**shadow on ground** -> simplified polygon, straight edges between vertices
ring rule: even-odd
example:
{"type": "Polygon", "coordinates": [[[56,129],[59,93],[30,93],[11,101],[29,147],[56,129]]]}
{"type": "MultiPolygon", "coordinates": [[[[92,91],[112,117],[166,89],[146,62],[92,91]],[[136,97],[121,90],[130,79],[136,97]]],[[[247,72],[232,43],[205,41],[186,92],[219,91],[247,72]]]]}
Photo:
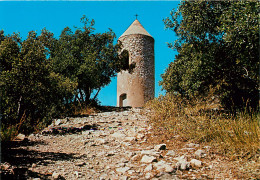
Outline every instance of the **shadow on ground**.
{"type": "Polygon", "coordinates": [[[91,125],[85,125],[82,127],[74,127],[70,126],[70,127],[57,126],[53,127],[49,127],[49,128],[42,131],[43,136],[44,135],[48,135],[50,134],[55,135],[59,135],[72,134],[79,133],[83,131],[90,130],[98,130],[99,125],[95,124],[91,125]]]}
{"type": "MultiPolygon", "coordinates": [[[[119,112],[126,111],[132,108],[129,106],[124,107],[108,106],[98,106],[93,108],[96,110],[94,111],[98,113],[109,112],[114,112],[112,111],[119,112]]],[[[90,114],[75,114],[77,115],[70,114],[69,117],[75,118],[78,117],[76,118],[80,117],[78,118],[89,117],[90,115],[90,114]]],[[[92,116],[96,116],[95,114],[91,114],[91,115],[92,116]]]]}
{"type": "Polygon", "coordinates": [[[120,112],[125,111],[131,109],[130,105],[129,107],[122,107],[108,106],[101,106],[97,108],[100,112],[111,112],[115,111],[116,112],[120,112]]]}
{"type": "MultiPolygon", "coordinates": [[[[28,150],[26,150],[26,146],[30,146],[45,143],[43,142],[18,141],[11,141],[7,142],[1,142],[1,162],[2,164],[6,164],[11,167],[5,169],[1,167],[1,175],[0,179],[3,180],[22,179],[20,180],[34,178],[46,179],[50,179],[52,174],[42,174],[35,172],[32,171],[32,164],[43,165],[54,164],[55,161],[62,160],[68,160],[77,159],[80,157],[76,157],[75,154],[58,153],[50,152],[43,152],[28,150]]],[[[65,179],[61,177],[60,179],[65,179]]]]}

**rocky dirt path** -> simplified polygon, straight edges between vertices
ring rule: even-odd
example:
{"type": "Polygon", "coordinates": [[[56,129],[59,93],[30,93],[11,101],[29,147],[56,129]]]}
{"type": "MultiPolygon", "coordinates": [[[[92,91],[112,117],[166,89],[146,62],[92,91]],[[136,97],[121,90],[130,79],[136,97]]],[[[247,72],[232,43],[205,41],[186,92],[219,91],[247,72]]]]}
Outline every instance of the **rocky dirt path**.
{"type": "Polygon", "coordinates": [[[233,176],[234,171],[226,166],[224,167],[225,160],[211,154],[208,146],[202,147],[198,144],[188,143],[179,148],[169,145],[169,139],[165,144],[159,141],[150,141],[154,138],[146,116],[150,112],[139,109],[130,109],[119,112],[114,111],[99,113],[88,117],[57,119],[50,126],[40,133],[30,135],[27,140],[14,142],[11,144],[6,145],[7,149],[4,148],[5,144],[2,144],[2,179],[69,179],[145,179],[223,179],[227,178],[232,179],[237,179],[233,176]]]}

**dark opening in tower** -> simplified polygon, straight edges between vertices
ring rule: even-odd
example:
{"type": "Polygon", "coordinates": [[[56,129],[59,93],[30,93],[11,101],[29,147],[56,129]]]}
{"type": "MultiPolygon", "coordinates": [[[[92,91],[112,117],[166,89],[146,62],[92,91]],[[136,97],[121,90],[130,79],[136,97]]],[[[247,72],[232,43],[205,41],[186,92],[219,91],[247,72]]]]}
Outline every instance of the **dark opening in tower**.
{"type": "Polygon", "coordinates": [[[128,70],[129,68],[129,64],[130,64],[129,60],[130,62],[129,56],[129,52],[127,50],[123,50],[120,55],[121,57],[120,56],[122,63],[123,61],[123,70],[128,70]]]}
{"type": "Polygon", "coordinates": [[[126,107],[127,105],[127,95],[128,94],[124,93],[120,95],[119,100],[119,107],[126,107]]]}

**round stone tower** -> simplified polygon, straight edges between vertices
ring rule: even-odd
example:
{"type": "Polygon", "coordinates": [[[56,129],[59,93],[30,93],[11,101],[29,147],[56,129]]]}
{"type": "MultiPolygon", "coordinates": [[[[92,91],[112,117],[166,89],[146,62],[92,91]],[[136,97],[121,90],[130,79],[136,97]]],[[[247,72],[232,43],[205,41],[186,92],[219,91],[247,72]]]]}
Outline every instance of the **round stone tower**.
{"type": "Polygon", "coordinates": [[[128,62],[130,67],[134,67],[132,70],[122,71],[117,75],[117,106],[121,107],[125,106],[138,107],[143,107],[146,102],[154,98],[155,85],[154,84],[155,79],[154,76],[155,71],[154,62],[154,40],[152,36],[147,32],[137,19],[136,19],[123,34],[119,37],[118,41],[122,44],[122,53],[124,50],[128,51],[129,57],[128,62]]]}

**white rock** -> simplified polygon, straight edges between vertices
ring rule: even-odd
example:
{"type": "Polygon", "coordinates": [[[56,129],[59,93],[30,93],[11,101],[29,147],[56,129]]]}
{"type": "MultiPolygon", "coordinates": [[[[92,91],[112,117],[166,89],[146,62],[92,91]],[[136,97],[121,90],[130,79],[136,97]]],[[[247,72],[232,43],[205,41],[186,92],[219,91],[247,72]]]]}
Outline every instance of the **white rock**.
{"type": "Polygon", "coordinates": [[[190,163],[186,161],[188,160],[184,159],[180,159],[176,164],[176,168],[181,170],[185,170],[190,168],[190,163]]]}
{"type": "Polygon", "coordinates": [[[33,141],[35,139],[35,135],[33,134],[31,134],[28,136],[28,140],[33,141]]]}
{"type": "Polygon", "coordinates": [[[147,179],[151,179],[153,177],[151,173],[149,172],[145,174],[145,178],[147,179]]]}
{"type": "MultiPolygon", "coordinates": [[[[128,130],[127,135],[130,137],[137,137],[137,133],[135,132],[133,131],[135,130],[130,130],[132,129],[128,130]]],[[[135,139],[136,141],[136,138],[135,139]]]]}
{"type": "Polygon", "coordinates": [[[20,133],[16,136],[16,138],[14,139],[22,141],[25,139],[25,135],[20,133]]]}
{"type": "Polygon", "coordinates": [[[135,171],[134,170],[130,170],[129,169],[128,174],[132,175],[131,174],[135,173],[135,171]]]}
{"type": "Polygon", "coordinates": [[[83,166],[87,164],[84,162],[79,162],[74,164],[77,166],[83,166]]]}
{"type": "Polygon", "coordinates": [[[173,171],[174,170],[169,163],[166,162],[162,160],[161,161],[155,164],[154,163],[154,167],[156,167],[158,171],[163,172],[168,172],[169,173],[173,171]]]}
{"type": "Polygon", "coordinates": [[[141,162],[146,163],[156,162],[158,160],[153,156],[144,155],[141,160],[141,162]]]}
{"type": "Polygon", "coordinates": [[[118,167],[125,167],[126,164],[124,163],[119,163],[115,166],[118,167]]]}
{"type": "Polygon", "coordinates": [[[117,168],[116,171],[119,173],[124,173],[130,169],[129,167],[119,167],[121,168],[117,168]]]}
{"type": "Polygon", "coordinates": [[[141,143],[139,144],[144,143],[148,140],[146,139],[144,139],[144,140],[140,142],[141,143]]]}
{"type": "Polygon", "coordinates": [[[124,176],[120,177],[120,180],[127,180],[129,178],[127,176],[124,176]]]}
{"type": "Polygon", "coordinates": [[[211,149],[211,146],[204,146],[203,148],[207,150],[211,149]]]}
{"type": "Polygon", "coordinates": [[[76,171],[74,172],[77,178],[79,177],[79,175],[78,171],[76,171]]]}
{"type": "Polygon", "coordinates": [[[144,134],[138,134],[137,137],[137,139],[141,139],[144,138],[144,134]]]}
{"type": "Polygon", "coordinates": [[[136,155],[134,155],[131,159],[131,161],[137,161],[140,157],[140,155],[138,154],[136,155]]]}
{"type": "Polygon", "coordinates": [[[6,170],[10,168],[12,166],[9,164],[3,164],[2,166],[1,164],[1,169],[4,170],[6,170]]]}
{"type": "Polygon", "coordinates": [[[122,142],[121,145],[124,146],[131,146],[131,143],[129,142],[122,142]]]}
{"type": "Polygon", "coordinates": [[[99,180],[106,180],[108,176],[106,174],[102,174],[101,176],[100,174],[99,180]]]}
{"type": "Polygon", "coordinates": [[[190,163],[192,166],[201,167],[202,165],[202,161],[196,159],[192,159],[190,162],[190,163]]]}
{"type": "Polygon", "coordinates": [[[191,148],[195,147],[199,147],[199,144],[191,143],[187,144],[186,143],[186,147],[191,148]]]}
{"type": "Polygon", "coordinates": [[[195,154],[196,157],[199,158],[205,157],[205,155],[206,155],[204,150],[199,149],[199,150],[196,151],[195,154]]]}
{"type": "Polygon", "coordinates": [[[196,149],[194,148],[183,148],[180,150],[193,151],[196,149]]]}
{"type": "Polygon", "coordinates": [[[125,153],[126,157],[130,158],[134,156],[136,154],[133,152],[129,151],[125,151],[125,153]]]}
{"type": "Polygon", "coordinates": [[[152,171],[153,167],[152,164],[149,164],[144,170],[144,172],[147,172],[152,171]]]}
{"type": "Polygon", "coordinates": [[[148,129],[144,128],[140,128],[139,127],[138,132],[146,131],[148,129]]]}
{"type": "Polygon", "coordinates": [[[160,145],[157,145],[153,148],[157,151],[164,150],[166,150],[166,144],[158,144],[160,145]]]}
{"type": "Polygon", "coordinates": [[[175,156],[176,155],[175,151],[171,150],[169,150],[166,155],[169,156],[175,156]]]}
{"type": "Polygon", "coordinates": [[[54,172],[52,175],[53,180],[54,179],[58,179],[62,177],[61,176],[59,173],[54,172]]]}
{"type": "Polygon", "coordinates": [[[115,138],[125,138],[127,136],[125,134],[118,132],[116,132],[111,135],[111,136],[115,138]]]}
{"type": "Polygon", "coordinates": [[[206,174],[201,174],[202,177],[207,178],[209,176],[206,174]]]}
{"type": "Polygon", "coordinates": [[[143,150],[142,149],[141,154],[145,155],[149,155],[158,156],[160,153],[156,151],[153,149],[151,150],[143,150]]]}
{"type": "Polygon", "coordinates": [[[98,145],[106,144],[107,142],[105,139],[99,138],[95,140],[95,143],[98,145]]]}
{"type": "Polygon", "coordinates": [[[137,139],[134,137],[126,137],[124,141],[131,141],[129,142],[134,141],[137,139]]]}
{"type": "Polygon", "coordinates": [[[61,124],[61,119],[56,119],[54,123],[55,126],[57,126],[61,124]]]}
{"type": "Polygon", "coordinates": [[[82,135],[90,135],[92,133],[89,131],[82,131],[82,135]]]}
{"type": "Polygon", "coordinates": [[[34,162],[32,165],[32,168],[35,168],[37,166],[34,162]]]}
{"type": "Polygon", "coordinates": [[[182,156],[181,156],[174,158],[175,160],[179,161],[183,160],[187,160],[187,159],[184,155],[182,156]]]}
{"type": "Polygon", "coordinates": [[[174,171],[174,169],[171,165],[167,164],[166,164],[164,168],[164,171],[168,173],[170,173],[174,171]]]}

